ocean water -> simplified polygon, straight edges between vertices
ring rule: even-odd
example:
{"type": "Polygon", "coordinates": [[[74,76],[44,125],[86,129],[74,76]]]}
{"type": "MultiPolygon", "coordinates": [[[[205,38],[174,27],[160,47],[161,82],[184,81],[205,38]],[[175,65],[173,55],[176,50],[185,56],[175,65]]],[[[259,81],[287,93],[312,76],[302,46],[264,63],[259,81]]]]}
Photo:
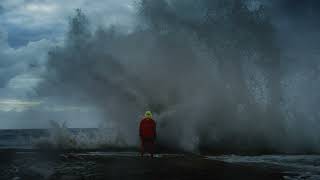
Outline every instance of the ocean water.
{"type": "MultiPolygon", "coordinates": [[[[54,131],[47,129],[20,129],[0,130],[0,149],[31,149],[35,148],[35,144],[38,140],[48,138],[48,139],[53,135],[53,131],[54,133],[58,133],[65,134],[66,129],[61,128],[59,129],[55,129],[55,131],[54,131]]],[[[87,138],[88,137],[93,134],[96,130],[97,129],[67,129],[69,135],[70,133],[70,136],[77,136],[81,134],[85,134],[87,138]]]]}
{"type": "Polygon", "coordinates": [[[33,146],[33,140],[36,139],[43,137],[47,137],[50,135],[49,134],[48,130],[42,129],[28,129],[24,130],[0,130],[0,149],[6,149],[10,148],[17,149],[31,149],[33,146]]]}

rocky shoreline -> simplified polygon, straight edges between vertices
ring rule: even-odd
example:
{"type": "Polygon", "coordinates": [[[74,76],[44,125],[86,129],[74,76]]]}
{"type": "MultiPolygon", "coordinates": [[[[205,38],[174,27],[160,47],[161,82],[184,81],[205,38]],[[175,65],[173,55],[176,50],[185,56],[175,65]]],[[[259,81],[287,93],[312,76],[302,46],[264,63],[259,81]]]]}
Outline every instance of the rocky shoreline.
{"type": "Polygon", "coordinates": [[[163,179],[182,179],[186,180],[197,179],[218,179],[222,180],[226,179],[267,180],[271,180],[283,179],[284,174],[281,169],[256,167],[248,165],[242,165],[230,164],[218,161],[210,160],[201,156],[177,154],[158,154],[155,158],[145,157],[141,158],[136,152],[97,152],[93,153],[87,152],[68,153],[64,152],[49,153],[39,152],[0,152],[0,179],[27,179],[38,180],[42,179],[55,180],[59,179],[68,180],[83,179],[87,180],[96,179],[110,179],[123,180],[128,179],[133,180],[137,179],[141,180],[148,179],[158,180],[163,179]]]}

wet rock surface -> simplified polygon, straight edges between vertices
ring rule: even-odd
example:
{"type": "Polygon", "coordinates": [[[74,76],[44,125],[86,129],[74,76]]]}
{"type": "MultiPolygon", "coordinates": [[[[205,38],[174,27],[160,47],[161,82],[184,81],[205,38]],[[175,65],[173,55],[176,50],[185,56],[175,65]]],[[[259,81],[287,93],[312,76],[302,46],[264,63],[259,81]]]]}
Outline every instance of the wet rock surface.
{"type": "Polygon", "coordinates": [[[278,179],[282,179],[283,175],[279,169],[269,169],[247,166],[230,164],[217,161],[209,160],[203,157],[198,156],[176,155],[158,155],[154,158],[146,157],[141,158],[137,153],[70,153],[56,154],[22,153],[15,155],[12,159],[0,162],[0,179],[31,179],[35,180],[40,179],[57,180],[55,179],[70,180],[79,180],[110,179],[123,180],[128,179],[133,180],[137,179],[141,180],[146,179],[173,179],[184,179],[188,180],[195,179],[254,179],[261,180],[270,179],[274,180],[278,179]]]}

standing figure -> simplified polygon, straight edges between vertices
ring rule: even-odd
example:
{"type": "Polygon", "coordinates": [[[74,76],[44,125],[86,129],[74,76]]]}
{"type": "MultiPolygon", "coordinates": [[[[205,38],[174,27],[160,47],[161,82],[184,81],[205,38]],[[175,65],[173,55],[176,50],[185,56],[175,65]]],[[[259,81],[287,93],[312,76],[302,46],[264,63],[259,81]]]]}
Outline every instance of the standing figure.
{"type": "Polygon", "coordinates": [[[152,158],[155,151],[155,147],[156,131],[156,124],[154,120],[152,119],[152,115],[151,111],[146,111],[145,114],[144,118],[141,120],[139,128],[139,132],[141,143],[141,156],[143,156],[145,152],[149,152],[151,155],[152,158]]]}

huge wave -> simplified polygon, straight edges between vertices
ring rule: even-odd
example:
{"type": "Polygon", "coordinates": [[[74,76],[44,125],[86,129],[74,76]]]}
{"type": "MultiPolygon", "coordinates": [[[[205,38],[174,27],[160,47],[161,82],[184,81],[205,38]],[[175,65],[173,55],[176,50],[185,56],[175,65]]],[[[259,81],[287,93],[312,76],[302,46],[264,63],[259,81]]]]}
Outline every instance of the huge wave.
{"type": "Polygon", "coordinates": [[[78,104],[89,104],[102,110],[105,116],[105,123],[112,126],[113,131],[128,145],[138,145],[138,123],[145,109],[153,111],[158,125],[158,141],[162,146],[195,152],[200,151],[243,152],[319,152],[318,121],[311,126],[308,119],[295,110],[294,99],[287,91],[293,86],[292,81],[294,77],[289,76],[283,68],[282,52],[277,42],[277,36],[266,7],[262,5],[250,9],[247,1],[231,0],[203,0],[199,1],[185,0],[142,0],[137,2],[137,24],[129,33],[116,26],[108,28],[98,28],[93,31],[86,16],[79,9],[71,20],[69,30],[66,35],[64,45],[55,48],[50,51],[47,66],[47,72],[37,90],[42,97],[55,97],[78,104]],[[303,127],[300,120],[306,118],[303,127]]]}

